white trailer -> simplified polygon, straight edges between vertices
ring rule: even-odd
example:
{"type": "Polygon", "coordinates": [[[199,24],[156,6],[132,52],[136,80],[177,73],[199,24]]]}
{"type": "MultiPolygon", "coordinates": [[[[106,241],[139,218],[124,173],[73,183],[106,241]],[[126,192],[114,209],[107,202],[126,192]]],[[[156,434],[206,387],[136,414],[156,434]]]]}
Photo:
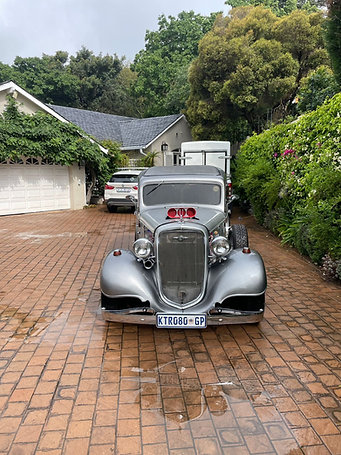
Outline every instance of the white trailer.
{"type": "Polygon", "coordinates": [[[226,141],[194,141],[190,142],[183,142],[181,145],[181,156],[180,154],[181,165],[213,165],[223,170],[227,176],[230,176],[230,142],[226,141]]]}

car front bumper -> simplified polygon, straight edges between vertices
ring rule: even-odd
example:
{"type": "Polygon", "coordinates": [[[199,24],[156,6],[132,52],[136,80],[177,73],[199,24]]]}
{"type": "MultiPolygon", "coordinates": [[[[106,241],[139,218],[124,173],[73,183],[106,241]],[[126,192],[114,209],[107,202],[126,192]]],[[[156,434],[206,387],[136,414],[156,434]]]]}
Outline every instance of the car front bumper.
{"type": "MultiPolygon", "coordinates": [[[[118,322],[122,323],[143,324],[156,325],[156,314],[155,310],[145,307],[140,308],[117,310],[110,310],[103,308],[101,310],[103,319],[107,321],[118,322]]],[[[213,309],[206,315],[207,319],[207,325],[219,325],[253,323],[259,323],[263,318],[264,314],[264,310],[256,312],[245,312],[234,310],[222,310],[220,311],[213,309]]]]}

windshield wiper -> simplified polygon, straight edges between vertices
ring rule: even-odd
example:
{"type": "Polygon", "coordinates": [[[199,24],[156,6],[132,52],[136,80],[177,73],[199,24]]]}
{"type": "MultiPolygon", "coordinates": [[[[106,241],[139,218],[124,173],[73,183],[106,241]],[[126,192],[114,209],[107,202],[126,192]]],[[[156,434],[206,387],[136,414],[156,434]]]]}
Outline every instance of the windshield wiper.
{"type": "Polygon", "coordinates": [[[150,195],[150,194],[159,188],[164,182],[165,181],[162,181],[158,184],[147,193],[146,196],[150,195]]]}

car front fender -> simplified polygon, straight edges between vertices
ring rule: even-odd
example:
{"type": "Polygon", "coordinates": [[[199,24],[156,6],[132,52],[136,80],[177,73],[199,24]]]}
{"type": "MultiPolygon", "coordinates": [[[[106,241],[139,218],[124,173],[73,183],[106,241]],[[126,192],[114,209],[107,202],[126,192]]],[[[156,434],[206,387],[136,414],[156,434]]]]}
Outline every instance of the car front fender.
{"type": "Polygon", "coordinates": [[[115,257],[112,251],[108,254],[103,264],[100,279],[101,292],[106,296],[110,298],[129,297],[135,297],[141,300],[141,302],[157,300],[155,293],[156,289],[154,282],[154,272],[151,270],[146,270],[141,263],[139,263],[131,251],[120,249],[121,254],[115,257]]]}
{"type": "Polygon", "coordinates": [[[241,249],[236,249],[230,253],[226,261],[212,266],[208,278],[206,295],[205,300],[213,302],[221,302],[226,298],[233,296],[261,295],[265,292],[267,285],[266,273],[263,261],[259,253],[253,250],[249,253],[243,253],[241,249]]]}

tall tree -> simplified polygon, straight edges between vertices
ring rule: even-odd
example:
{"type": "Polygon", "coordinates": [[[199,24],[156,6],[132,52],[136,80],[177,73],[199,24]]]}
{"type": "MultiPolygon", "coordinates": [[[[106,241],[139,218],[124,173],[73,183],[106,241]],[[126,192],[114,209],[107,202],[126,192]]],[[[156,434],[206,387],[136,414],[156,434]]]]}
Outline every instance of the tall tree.
{"type": "Polygon", "coordinates": [[[138,104],[135,99],[132,92],[132,88],[138,76],[128,66],[124,66],[115,79],[105,84],[105,89],[102,95],[94,100],[91,104],[91,109],[102,112],[125,116],[137,117],[141,117],[141,111],[138,104]]]}
{"type": "Polygon", "coordinates": [[[185,107],[185,98],[189,90],[188,80],[185,76],[189,64],[198,54],[198,44],[200,40],[212,27],[216,15],[214,12],[208,17],[191,12],[181,12],[177,17],[160,15],[158,23],[158,31],[146,31],[145,48],[136,55],[132,69],[137,72],[138,76],[134,89],[135,94],[143,106],[145,116],[164,115],[178,112],[185,107]],[[169,99],[172,93],[173,100],[169,99]]]}
{"type": "Polygon", "coordinates": [[[299,87],[300,81],[310,70],[328,61],[327,53],[323,47],[322,34],[322,16],[317,13],[310,15],[302,11],[295,11],[288,16],[279,19],[268,9],[260,6],[234,8],[228,17],[221,17],[217,19],[213,29],[200,41],[199,56],[194,62],[190,70],[191,91],[187,106],[187,115],[193,127],[194,136],[198,138],[220,138],[235,141],[243,139],[252,130],[260,131],[264,126],[270,114],[276,109],[276,116],[288,111],[299,87]]]}
{"type": "Polygon", "coordinates": [[[12,66],[0,63],[0,81],[12,80],[27,90],[34,96],[46,103],[96,110],[121,115],[133,116],[138,115],[137,103],[132,94],[132,86],[136,79],[136,74],[131,71],[124,61],[116,56],[103,55],[96,55],[84,47],[74,56],[69,56],[67,52],[57,51],[53,56],[43,54],[42,58],[36,57],[27,58],[17,57],[12,66]]]}
{"type": "Polygon", "coordinates": [[[11,66],[0,62],[0,82],[3,82],[8,81],[14,79],[14,75],[13,70],[11,66]]]}
{"type": "Polygon", "coordinates": [[[79,88],[79,79],[68,71],[66,65],[68,58],[68,52],[59,51],[53,56],[43,54],[42,58],[34,57],[23,58],[21,57],[16,57],[12,66],[12,75],[14,80],[24,88],[43,102],[67,105],[67,106],[74,105],[77,101],[77,95],[79,88]]]}
{"type": "Polygon", "coordinates": [[[263,6],[271,9],[276,15],[281,16],[289,14],[297,9],[301,9],[310,12],[315,12],[326,4],[326,0],[227,0],[225,3],[233,7],[246,6],[263,6]]]}
{"type": "Polygon", "coordinates": [[[327,29],[326,35],[327,45],[328,51],[331,59],[332,65],[337,82],[341,87],[341,4],[340,0],[328,0],[329,14],[328,12],[327,29]]]}
{"type": "Polygon", "coordinates": [[[93,52],[83,46],[82,49],[74,56],[70,57],[69,69],[70,73],[78,78],[80,86],[78,93],[78,104],[80,108],[91,109],[94,102],[104,94],[105,92],[115,80],[122,69],[123,65],[122,60],[115,55],[113,56],[99,54],[97,57],[93,52]]]}

